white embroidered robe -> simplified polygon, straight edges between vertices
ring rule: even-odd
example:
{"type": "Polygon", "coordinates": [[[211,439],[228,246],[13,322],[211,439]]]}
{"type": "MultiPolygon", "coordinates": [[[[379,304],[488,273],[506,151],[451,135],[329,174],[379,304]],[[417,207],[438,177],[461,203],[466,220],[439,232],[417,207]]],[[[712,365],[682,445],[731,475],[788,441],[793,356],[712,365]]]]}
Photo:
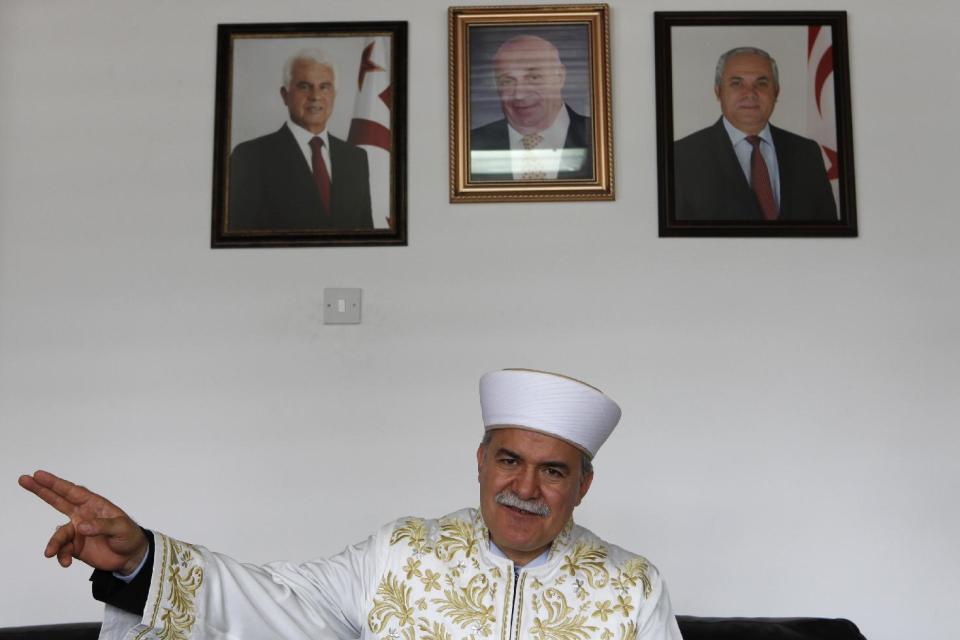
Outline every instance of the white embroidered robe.
{"type": "Polygon", "coordinates": [[[155,533],[155,552],[150,590],[142,618],[107,605],[101,639],[124,639],[299,640],[369,639],[400,640],[682,640],[664,584],[656,568],[645,559],[606,542],[571,521],[552,544],[546,564],[514,573],[513,563],[490,552],[487,530],[477,509],[465,509],[436,520],[404,518],[381,528],[375,535],[333,557],[301,564],[277,563],[261,566],[244,565],[226,556],[155,533]]]}

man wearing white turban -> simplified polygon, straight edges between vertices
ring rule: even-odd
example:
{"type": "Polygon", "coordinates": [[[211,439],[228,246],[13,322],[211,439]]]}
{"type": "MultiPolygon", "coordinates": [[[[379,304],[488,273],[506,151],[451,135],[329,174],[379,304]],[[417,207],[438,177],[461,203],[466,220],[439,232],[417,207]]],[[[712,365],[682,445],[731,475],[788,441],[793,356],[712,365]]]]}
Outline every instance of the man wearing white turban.
{"type": "Polygon", "coordinates": [[[45,553],[67,567],[75,556],[95,568],[94,595],[107,603],[101,638],[324,639],[454,640],[461,639],[682,640],[665,585],[657,569],[644,558],[606,542],[572,521],[572,512],[589,490],[593,478],[592,459],[620,419],[620,407],[598,389],[564,375],[510,368],[485,374],[479,384],[485,435],[477,451],[481,508],[461,510],[438,519],[404,518],[386,525],[366,540],[331,558],[297,564],[279,563],[255,567],[137,526],[123,511],[99,495],[43,471],[20,478],[20,484],[71,518],[49,541],[45,553]]]}

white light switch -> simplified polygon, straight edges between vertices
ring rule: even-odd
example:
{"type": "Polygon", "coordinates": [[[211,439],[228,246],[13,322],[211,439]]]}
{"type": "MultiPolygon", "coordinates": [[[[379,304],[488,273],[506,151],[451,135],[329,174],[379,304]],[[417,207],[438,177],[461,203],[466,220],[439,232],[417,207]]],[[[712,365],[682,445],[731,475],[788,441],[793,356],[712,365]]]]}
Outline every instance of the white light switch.
{"type": "Polygon", "coordinates": [[[361,322],[361,288],[325,288],[323,298],[323,318],[324,324],[357,324],[361,322]]]}

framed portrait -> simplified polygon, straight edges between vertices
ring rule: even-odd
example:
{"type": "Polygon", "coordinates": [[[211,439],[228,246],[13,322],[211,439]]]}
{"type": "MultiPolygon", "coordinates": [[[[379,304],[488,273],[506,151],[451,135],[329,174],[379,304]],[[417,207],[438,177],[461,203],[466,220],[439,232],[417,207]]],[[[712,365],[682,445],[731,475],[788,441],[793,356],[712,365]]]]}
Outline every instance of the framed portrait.
{"type": "Polygon", "coordinates": [[[273,247],[407,244],[406,191],[406,108],[407,22],[354,22],[342,23],[220,24],[218,29],[212,230],[211,247],[273,247]]]}
{"type": "Polygon", "coordinates": [[[604,3],[591,5],[456,7],[449,8],[450,90],[450,202],[510,201],[614,200],[612,128],[611,118],[608,7],[604,3]]]}
{"type": "Polygon", "coordinates": [[[655,28],[659,187],[659,236],[857,236],[846,12],[655,12],[655,28]]]}

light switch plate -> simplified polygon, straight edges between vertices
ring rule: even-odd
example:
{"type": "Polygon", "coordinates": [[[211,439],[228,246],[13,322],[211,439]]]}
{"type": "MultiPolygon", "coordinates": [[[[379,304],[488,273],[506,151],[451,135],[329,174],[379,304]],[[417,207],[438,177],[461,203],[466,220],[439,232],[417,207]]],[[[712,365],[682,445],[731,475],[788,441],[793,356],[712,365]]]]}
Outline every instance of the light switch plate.
{"type": "Polygon", "coordinates": [[[324,324],[357,324],[361,322],[361,288],[325,288],[323,298],[323,318],[324,324]]]}

